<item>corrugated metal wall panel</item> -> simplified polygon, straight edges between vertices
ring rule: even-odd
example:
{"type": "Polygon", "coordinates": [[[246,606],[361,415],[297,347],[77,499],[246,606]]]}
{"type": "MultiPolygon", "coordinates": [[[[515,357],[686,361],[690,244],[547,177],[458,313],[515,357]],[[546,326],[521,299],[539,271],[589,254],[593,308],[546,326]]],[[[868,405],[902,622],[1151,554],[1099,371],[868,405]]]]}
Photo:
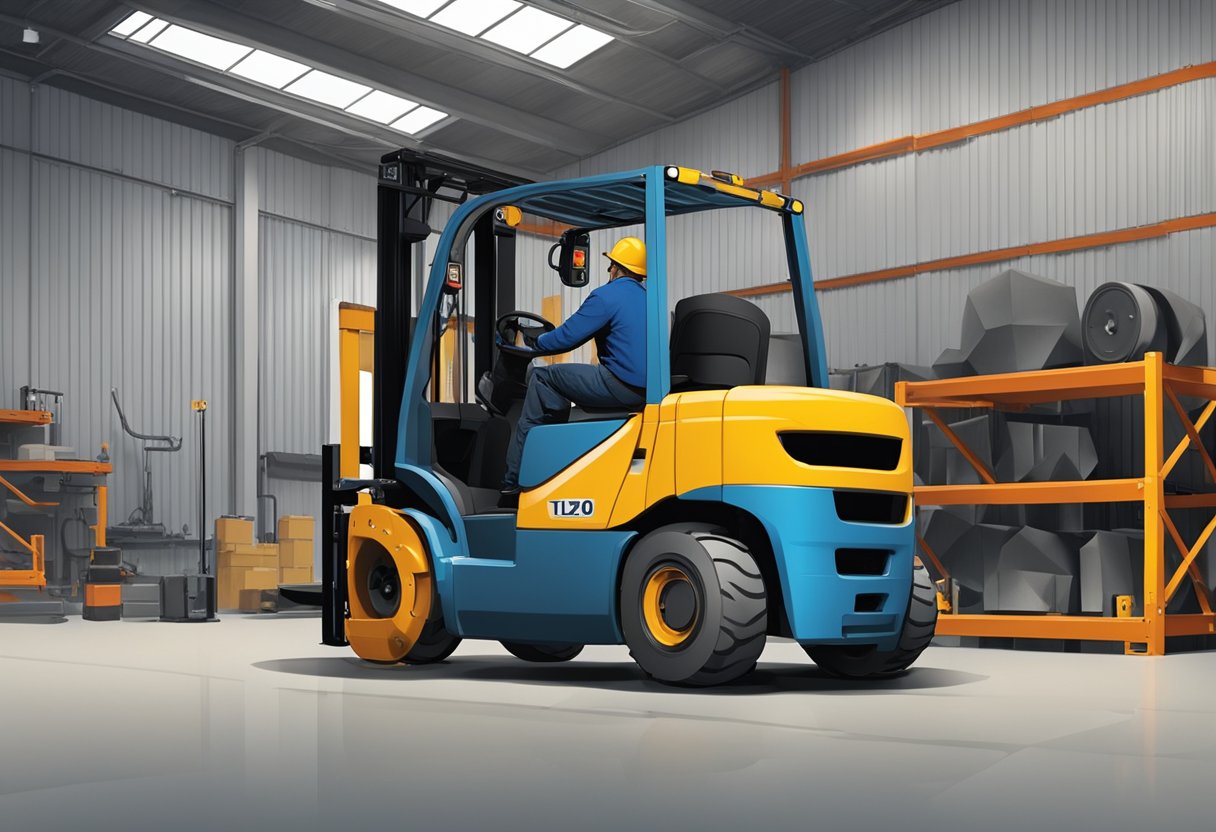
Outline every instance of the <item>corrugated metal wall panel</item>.
{"type": "Polygon", "coordinates": [[[119,108],[51,87],[34,87],[33,114],[35,123],[34,150],[39,153],[226,201],[233,200],[232,142],[210,134],[119,108]]]}
{"type": "Polygon", "coordinates": [[[375,238],[376,192],[376,179],[373,175],[320,165],[264,149],[259,149],[259,182],[262,211],[282,217],[371,238],[375,238]]]}
{"type": "Polygon", "coordinates": [[[127,416],[135,430],[185,436],[181,453],[152,455],[156,519],[171,529],[197,525],[197,432],[189,401],[208,399],[208,505],[215,514],[227,509],[231,476],[231,209],[213,202],[172,195],[165,190],[66,165],[37,161],[33,168],[32,383],[65,392],[63,440],[85,458],[94,457],[105,440],[115,464],[110,501],[112,520],[121,521],[140,503],[143,444],[124,435],[109,399],[111,386],[119,388],[127,416]]]}
{"type": "Polygon", "coordinates": [[[0,145],[28,150],[30,122],[30,89],[28,84],[0,75],[0,145]]]}
{"type": "Polygon", "coordinates": [[[793,192],[806,196],[813,263],[817,280],[953,256],[1142,225],[1216,209],[1216,169],[1209,138],[1216,126],[1216,79],[1208,79],[990,135],[942,149],[897,157],[796,181],[793,192]]]}
{"type": "Polygon", "coordinates": [[[30,362],[30,293],[32,278],[30,264],[30,219],[28,206],[30,182],[29,155],[0,149],[0,234],[0,348],[0,408],[18,408],[18,388],[29,382],[30,362]]]}
{"type": "MultiPolygon", "coordinates": [[[[259,438],[260,452],[275,451],[316,454],[329,438],[329,393],[338,380],[331,378],[331,352],[338,348],[332,315],[333,300],[375,305],[376,245],[366,240],[264,215],[259,223],[261,292],[259,438]]],[[[320,504],[319,484],[271,480],[265,485],[278,500],[278,513],[318,516],[320,504]]]]}
{"type": "Polygon", "coordinates": [[[971,0],[950,5],[888,31],[794,73],[794,163],[816,159],[909,134],[941,130],[1212,60],[1216,31],[1216,4],[1199,0],[1151,2],[1107,2],[1103,0],[1012,0],[1000,3],[971,0]]]}
{"type": "Polygon", "coordinates": [[[336,348],[336,333],[330,333],[332,300],[375,305],[375,244],[363,240],[264,215],[260,222],[260,257],[261,291],[260,446],[265,451],[316,453],[328,436],[328,397],[332,381],[329,377],[330,351],[336,348]]]}

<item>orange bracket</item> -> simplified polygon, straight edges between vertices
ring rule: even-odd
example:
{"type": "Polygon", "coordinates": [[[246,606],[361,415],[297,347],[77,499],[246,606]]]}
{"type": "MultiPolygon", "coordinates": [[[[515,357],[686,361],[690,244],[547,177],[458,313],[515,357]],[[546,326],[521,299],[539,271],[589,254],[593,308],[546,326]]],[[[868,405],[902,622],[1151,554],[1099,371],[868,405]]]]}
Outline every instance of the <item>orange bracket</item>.
{"type": "Polygon", "coordinates": [[[23,492],[16,486],[4,477],[0,475],[0,484],[16,495],[21,502],[30,507],[56,507],[60,504],[57,502],[47,502],[35,501],[23,492]]]}
{"type": "MultiPolygon", "coordinates": [[[[1192,442],[1198,442],[1198,447],[1203,451],[1203,445],[1188,432],[1187,436],[1181,439],[1171,454],[1163,468],[1161,474],[1162,479],[1166,478],[1192,442]]],[[[1195,435],[1202,430],[1216,409],[1216,400],[1208,402],[1200,416],[1194,424],[1195,435]]],[[[1180,405],[1170,390],[1171,397],[1175,407],[1179,409],[1180,405]]],[[[1184,417],[1184,425],[1190,420],[1184,417]]]]}
{"type": "Polygon", "coordinates": [[[995,485],[996,481],[993,475],[984,464],[944,421],[942,420],[934,407],[923,407],[924,411],[934,423],[961,453],[977,472],[985,483],[995,485]]]}

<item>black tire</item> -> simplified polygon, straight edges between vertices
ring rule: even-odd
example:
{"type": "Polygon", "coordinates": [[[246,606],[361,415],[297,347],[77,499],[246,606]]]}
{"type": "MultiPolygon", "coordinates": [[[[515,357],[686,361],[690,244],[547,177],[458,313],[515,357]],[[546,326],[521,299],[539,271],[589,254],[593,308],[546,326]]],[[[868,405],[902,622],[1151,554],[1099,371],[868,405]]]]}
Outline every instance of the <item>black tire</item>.
{"type": "Polygon", "coordinates": [[[440,662],[449,657],[456,649],[462,641],[461,637],[454,635],[444,627],[442,615],[427,621],[417,642],[403,658],[403,662],[409,664],[428,664],[440,662]]]}
{"type": "Polygon", "coordinates": [[[563,662],[571,660],[580,654],[584,646],[580,644],[534,643],[525,643],[502,641],[502,646],[519,659],[530,662],[545,663],[563,662]]]}
{"type": "Polygon", "coordinates": [[[905,671],[916,661],[933,638],[938,614],[935,587],[925,567],[917,563],[913,571],[913,578],[908,607],[897,646],[892,651],[878,651],[873,645],[856,647],[835,645],[804,645],[805,651],[820,669],[832,676],[849,679],[884,678],[905,671]]]}
{"type": "Polygon", "coordinates": [[[632,656],[646,674],[664,683],[694,686],[710,686],[738,679],[753,669],[765,646],[767,623],[766,591],[760,569],[745,546],[721,530],[704,523],[661,527],[640,539],[629,554],[622,573],[620,596],[621,627],[632,656]]]}

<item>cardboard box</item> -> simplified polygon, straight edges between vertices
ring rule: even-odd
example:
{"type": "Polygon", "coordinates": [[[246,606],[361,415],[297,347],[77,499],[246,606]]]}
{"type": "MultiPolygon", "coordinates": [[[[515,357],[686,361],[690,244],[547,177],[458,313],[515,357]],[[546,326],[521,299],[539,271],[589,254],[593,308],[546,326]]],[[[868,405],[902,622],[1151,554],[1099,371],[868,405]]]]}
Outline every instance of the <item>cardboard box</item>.
{"type": "Polygon", "coordinates": [[[280,570],[280,583],[287,584],[300,584],[313,582],[313,571],[311,566],[307,567],[291,568],[284,568],[280,570]]]}
{"type": "Polygon", "coordinates": [[[273,593],[266,590],[258,589],[246,589],[239,592],[239,609],[246,612],[275,612],[274,600],[270,597],[273,593]]]}
{"type": "Polygon", "coordinates": [[[215,530],[215,535],[219,548],[240,544],[253,545],[253,518],[234,516],[222,516],[216,519],[215,530]]]}
{"type": "Polygon", "coordinates": [[[218,554],[218,563],[221,568],[228,567],[254,567],[275,568],[279,567],[279,552],[276,544],[239,544],[225,548],[221,548],[218,554]]]}
{"type": "Polygon", "coordinates": [[[229,567],[219,569],[218,582],[218,607],[224,609],[240,609],[240,591],[250,589],[272,589],[278,586],[278,569],[262,567],[229,567]]]}
{"type": "Polygon", "coordinates": [[[314,563],[314,543],[310,540],[286,540],[279,543],[279,556],[278,565],[283,568],[291,568],[312,567],[314,563]]]}
{"type": "Polygon", "coordinates": [[[278,538],[280,542],[287,540],[306,540],[310,541],[314,540],[315,519],[311,516],[286,515],[279,517],[278,526],[278,538]]]}

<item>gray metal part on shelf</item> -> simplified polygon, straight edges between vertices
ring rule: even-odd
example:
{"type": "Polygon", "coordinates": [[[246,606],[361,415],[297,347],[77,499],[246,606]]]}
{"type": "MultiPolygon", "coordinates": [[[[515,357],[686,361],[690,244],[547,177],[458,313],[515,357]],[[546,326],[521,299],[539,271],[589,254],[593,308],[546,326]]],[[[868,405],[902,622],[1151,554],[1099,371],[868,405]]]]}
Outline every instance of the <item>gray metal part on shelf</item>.
{"type": "Polygon", "coordinates": [[[1142,614],[1140,599],[1143,582],[1143,538],[1112,531],[1098,531],[1080,548],[1079,561],[1081,592],[1081,612],[1114,616],[1114,598],[1118,595],[1132,595],[1134,599],[1132,614],[1138,616],[1142,614]]]}
{"type": "Polygon", "coordinates": [[[1016,527],[977,523],[972,526],[943,552],[937,552],[944,566],[959,585],[981,594],[985,588],[986,565],[991,553],[998,553],[1018,531],[1016,527]]]}
{"type": "Polygon", "coordinates": [[[161,611],[159,600],[155,601],[124,601],[122,605],[122,616],[124,619],[147,618],[159,618],[161,611]]]}
{"type": "MultiPolygon", "coordinates": [[[[803,344],[800,334],[772,333],[770,337],[766,371],[766,384],[774,385],[806,386],[806,371],[803,344]]],[[[832,372],[830,379],[836,374],[832,372]]],[[[838,389],[830,384],[833,389],[838,389]]]]}
{"type": "Polygon", "coordinates": [[[1088,428],[1077,426],[1005,421],[1001,427],[996,473],[1001,481],[1016,482],[1040,482],[1052,480],[1067,480],[1088,479],[1097,465],[1097,454],[1088,428]]]}
{"type": "Polygon", "coordinates": [[[976,371],[983,374],[1037,370],[1080,364],[1083,358],[1080,319],[1077,308],[1075,288],[1049,279],[1010,268],[970,291],[964,311],[961,348],[976,371]]]}
{"type": "Polygon", "coordinates": [[[1205,315],[1201,307],[1170,291],[1148,286],[1143,287],[1154,296],[1158,306],[1158,310],[1166,328],[1169,351],[1166,360],[1176,365],[1207,366],[1208,360],[1205,315]]]}
{"type": "MultiPolygon", "coordinates": [[[[993,457],[991,437],[992,431],[991,422],[992,418],[988,413],[968,419],[949,423],[949,427],[958,437],[989,470],[993,471],[993,457]]],[[[944,449],[946,456],[946,472],[945,483],[949,485],[962,484],[977,484],[981,482],[981,476],[970,463],[945,435],[939,430],[935,430],[930,433],[930,441],[933,446],[944,449]]]]}
{"type": "Polygon", "coordinates": [[[957,348],[946,348],[933,363],[932,368],[936,376],[943,379],[975,375],[976,371],[969,361],[967,353],[957,348]]]}
{"type": "Polygon", "coordinates": [[[1074,579],[1072,575],[1017,569],[1002,569],[986,577],[984,595],[984,608],[986,612],[1021,613],[1064,613],[1069,611],[1074,579]]]}
{"type": "Polygon", "coordinates": [[[1062,536],[1037,528],[1023,527],[1007,539],[998,550],[984,550],[984,607],[987,612],[1030,612],[1037,611],[1067,613],[1074,612],[1077,605],[1074,578],[1078,571],[1078,553],[1062,536]],[[1038,574],[1068,577],[1068,582],[1045,583],[1042,579],[1032,576],[1038,574]],[[1034,596],[1055,601],[1049,609],[1040,609],[1031,603],[1034,596]],[[1053,591],[1067,589],[1065,596],[1044,594],[1053,591]]]}

